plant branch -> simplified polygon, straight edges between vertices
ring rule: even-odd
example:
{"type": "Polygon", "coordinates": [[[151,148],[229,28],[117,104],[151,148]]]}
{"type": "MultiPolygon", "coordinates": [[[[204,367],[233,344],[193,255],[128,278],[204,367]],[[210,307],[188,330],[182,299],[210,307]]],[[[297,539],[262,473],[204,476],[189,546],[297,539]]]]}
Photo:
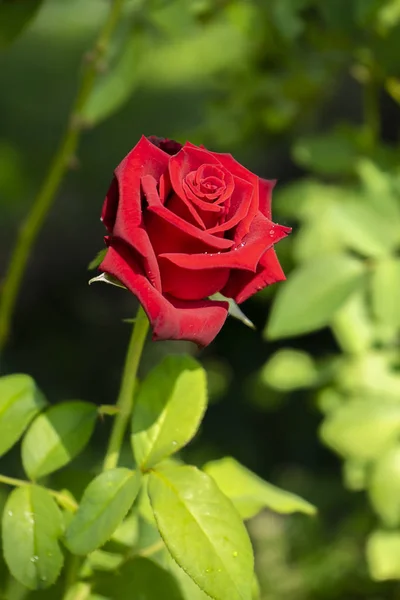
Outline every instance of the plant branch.
{"type": "Polygon", "coordinates": [[[108,48],[111,37],[121,16],[124,0],[113,0],[109,13],[97,40],[87,58],[81,84],[71,111],[66,130],[61,140],[48,172],[29,213],[21,227],[2,286],[0,302],[0,352],[6,343],[10,330],[10,326],[23,277],[33,246],[50,209],[79,143],[84,124],[82,116],[83,110],[91,93],[104,56],[108,48]]]}
{"type": "MultiPolygon", "coordinates": [[[[45,488],[50,495],[55,498],[58,503],[63,506],[68,508],[73,511],[77,510],[78,506],[74,500],[69,496],[66,495],[61,492],[47,488],[45,488]]],[[[0,483],[14,487],[23,487],[32,485],[32,482],[25,480],[18,479],[6,476],[0,474],[0,483]]]]}
{"type": "Polygon", "coordinates": [[[133,398],[138,368],[144,344],[149,327],[149,322],[143,309],[140,305],[139,307],[127,353],[119,395],[116,405],[118,412],[115,417],[107,451],[103,466],[103,470],[113,469],[117,466],[126,429],[133,410],[133,398]]]}

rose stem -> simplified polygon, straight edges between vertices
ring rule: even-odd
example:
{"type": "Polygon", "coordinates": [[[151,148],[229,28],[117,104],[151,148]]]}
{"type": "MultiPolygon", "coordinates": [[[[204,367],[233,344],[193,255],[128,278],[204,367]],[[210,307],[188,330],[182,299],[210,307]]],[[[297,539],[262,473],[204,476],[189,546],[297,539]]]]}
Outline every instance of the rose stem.
{"type": "Polygon", "coordinates": [[[103,470],[113,469],[117,466],[125,433],[133,408],[134,391],[136,382],[136,377],[141,356],[149,326],[149,322],[143,308],[139,306],[127,352],[120,390],[116,405],[119,410],[115,417],[107,450],[103,465],[103,470]]]}
{"type": "Polygon", "coordinates": [[[84,73],[69,117],[68,124],[41,188],[25,220],[21,225],[18,236],[2,286],[0,302],[0,352],[6,343],[10,329],[10,325],[24,274],[32,248],[48,213],[51,207],[64,176],[76,151],[84,125],[83,110],[91,93],[104,56],[108,48],[110,40],[120,18],[124,0],[113,0],[108,16],[91,51],[88,55],[90,59],[86,60],[84,73]]]}

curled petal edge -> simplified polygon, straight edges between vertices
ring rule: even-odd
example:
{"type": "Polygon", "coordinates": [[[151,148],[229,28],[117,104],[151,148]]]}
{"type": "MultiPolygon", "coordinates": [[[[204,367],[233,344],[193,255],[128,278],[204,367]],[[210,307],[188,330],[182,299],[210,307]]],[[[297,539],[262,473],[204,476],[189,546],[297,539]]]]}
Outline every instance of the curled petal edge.
{"type": "Polygon", "coordinates": [[[198,301],[180,301],[170,296],[160,294],[151,284],[141,271],[140,265],[127,247],[120,240],[113,240],[113,244],[109,248],[106,256],[99,269],[116,278],[136,296],[143,307],[149,319],[153,333],[153,340],[185,340],[195,342],[198,346],[203,347],[211,343],[221,329],[228,315],[229,304],[227,302],[204,300],[198,301]]]}

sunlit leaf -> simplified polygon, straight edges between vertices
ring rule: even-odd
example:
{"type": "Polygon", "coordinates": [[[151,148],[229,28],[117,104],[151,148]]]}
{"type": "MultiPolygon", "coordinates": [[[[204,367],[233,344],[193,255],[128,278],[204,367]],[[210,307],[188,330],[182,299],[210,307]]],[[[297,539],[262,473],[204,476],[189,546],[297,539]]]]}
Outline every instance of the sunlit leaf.
{"type": "Polygon", "coordinates": [[[45,489],[37,486],[25,486],[14,490],[9,497],[4,510],[2,526],[3,546],[5,559],[12,574],[17,580],[30,589],[36,589],[47,588],[55,582],[60,572],[63,562],[63,556],[58,543],[58,539],[62,533],[63,527],[63,522],[61,513],[53,499],[45,489]]]}
{"type": "Polygon", "coordinates": [[[66,545],[73,554],[85,555],[102,546],[112,535],[123,520],[133,503],[139,490],[140,484],[140,474],[125,468],[116,468],[102,473],[93,480],[86,489],[77,512],[68,527],[66,534],[66,545]]]}
{"type": "Polygon", "coordinates": [[[377,460],[372,467],[368,486],[370,499],[373,507],[378,514],[383,524],[389,527],[397,527],[400,523],[400,446],[396,445],[381,456],[377,460]]]}
{"type": "Polygon", "coordinates": [[[328,414],[321,427],[320,433],[324,443],[343,456],[356,459],[365,460],[376,458],[397,438],[400,432],[400,405],[377,398],[355,399],[340,406],[334,411],[328,414]]]}
{"type": "Polygon", "coordinates": [[[9,450],[19,439],[30,422],[46,405],[46,401],[36,386],[32,378],[27,375],[19,374],[0,377],[0,456],[9,450]]]}
{"type": "Polygon", "coordinates": [[[290,391],[296,389],[305,388],[313,386],[316,382],[318,373],[314,361],[310,355],[303,351],[288,348],[284,348],[275,353],[262,368],[260,375],[263,381],[271,387],[280,391],[290,391]]]}
{"type": "Polygon", "coordinates": [[[286,514],[300,512],[311,515],[315,514],[316,510],[313,505],[295,494],[286,491],[265,481],[230,457],[207,463],[204,468],[205,472],[213,478],[223,493],[230,498],[244,520],[253,517],[263,509],[267,508],[279,513],[286,514]]]}
{"type": "Polygon", "coordinates": [[[36,479],[48,474],[64,466],[80,453],[88,442],[92,434],[97,416],[97,407],[93,404],[80,401],[71,401],[54,406],[35,419],[25,436],[22,445],[22,459],[24,468],[30,479],[36,479]]]}
{"type": "Polygon", "coordinates": [[[190,441],[197,431],[205,410],[207,401],[206,375],[204,370],[199,363],[189,356],[176,356],[168,357],[149,374],[139,389],[132,420],[132,445],[136,460],[142,469],[147,469],[176,452],[190,441]]]}
{"type": "Polygon", "coordinates": [[[216,600],[251,600],[251,593],[253,573],[253,557],[251,545],[245,528],[239,515],[230,501],[224,496],[210,476],[193,467],[179,466],[150,473],[148,490],[156,521],[162,537],[168,549],[175,560],[197,584],[204,591],[216,600]]]}
{"type": "Polygon", "coordinates": [[[381,581],[400,578],[400,533],[393,531],[376,530],[368,538],[366,551],[368,564],[371,576],[375,581],[381,581]]]}
{"type": "Polygon", "coordinates": [[[296,269],[289,277],[287,282],[280,289],[275,300],[266,332],[267,338],[274,339],[307,333],[328,325],[335,314],[354,290],[360,285],[365,272],[364,264],[359,261],[343,254],[338,254],[315,259],[296,269]]]}

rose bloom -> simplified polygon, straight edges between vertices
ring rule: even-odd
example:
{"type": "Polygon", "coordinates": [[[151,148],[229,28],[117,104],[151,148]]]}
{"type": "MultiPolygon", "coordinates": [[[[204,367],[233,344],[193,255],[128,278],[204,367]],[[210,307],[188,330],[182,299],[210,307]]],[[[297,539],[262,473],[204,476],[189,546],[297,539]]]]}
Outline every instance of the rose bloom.
{"type": "Polygon", "coordinates": [[[209,299],[218,292],[240,303],[268,285],[285,279],[273,246],[290,232],[289,228],[271,222],[271,195],[275,182],[260,178],[238,163],[231,155],[212,152],[189,143],[182,145],[174,141],[155,137],[143,137],[117,167],[102,209],[102,219],[110,235],[105,238],[108,249],[99,269],[116,278],[138,298],[149,318],[155,340],[174,339],[191,340],[202,346],[209,344],[221,329],[228,315],[228,302],[209,299]]]}

